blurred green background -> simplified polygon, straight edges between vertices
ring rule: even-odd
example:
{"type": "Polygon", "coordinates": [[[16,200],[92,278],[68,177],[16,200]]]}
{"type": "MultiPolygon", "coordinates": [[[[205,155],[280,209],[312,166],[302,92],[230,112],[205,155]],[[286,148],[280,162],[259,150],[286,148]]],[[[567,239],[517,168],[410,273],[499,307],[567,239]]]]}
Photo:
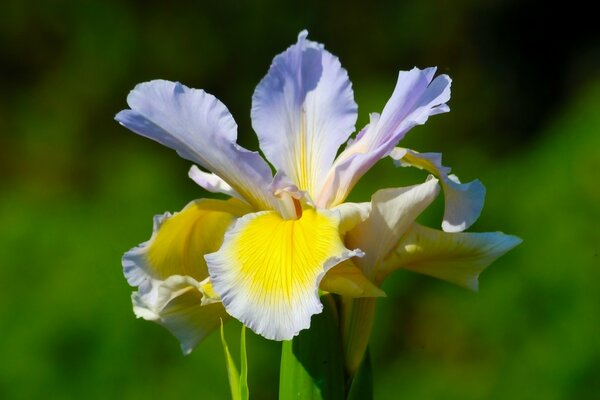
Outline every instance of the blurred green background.
{"type": "MultiPolygon", "coordinates": [[[[369,4],[271,1],[170,3],[157,1],[7,1],[1,7],[0,26],[0,399],[175,398],[223,399],[229,397],[223,355],[217,335],[212,335],[190,357],[181,356],[177,341],[160,326],[133,317],[130,290],[121,274],[121,253],[150,237],[152,215],[181,209],[188,201],[208,195],[187,178],[188,163],[170,150],[131,133],[112,120],[115,113],[126,107],[125,96],[136,83],[156,78],[175,80],[212,92],[227,105],[239,124],[240,144],[257,149],[249,118],[251,94],[275,55],[294,42],[301,28],[339,57],[352,78],[359,111],[359,128],[365,124],[369,112],[380,111],[392,92],[398,70],[435,65],[454,79],[450,113],[432,118],[425,126],[414,129],[402,144],[421,151],[443,151],[445,162],[465,181],[480,177],[489,191],[484,212],[472,231],[500,230],[520,236],[525,242],[484,272],[478,294],[406,272],[397,272],[384,285],[389,297],[380,301],[371,343],[377,399],[567,399],[600,397],[600,111],[600,44],[595,16],[573,2],[555,9],[547,2],[457,0],[450,2],[392,1],[369,4]]],[[[280,346],[251,334],[249,338],[250,382],[253,399],[268,399],[276,397],[280,346]]],[[[412,184],[424,180],[424,173],[395,168],[384,159],[353,192],[352,200],[366,200],[376,188],[412,184]]],[[[239,325],[232,322],[225,329],[235,353],[239,325]]],[[[421,221],[437,227],[441,201],[421,221]]]]}

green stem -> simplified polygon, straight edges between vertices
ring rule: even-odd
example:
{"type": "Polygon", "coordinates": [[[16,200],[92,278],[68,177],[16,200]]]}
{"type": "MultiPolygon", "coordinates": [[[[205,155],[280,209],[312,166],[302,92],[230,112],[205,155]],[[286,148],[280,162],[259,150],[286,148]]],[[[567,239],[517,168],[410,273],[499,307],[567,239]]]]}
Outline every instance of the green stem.
{"type": "Polygon", "coordinates": [[[342,346],[339,335],[338,315],[335,302],[331,295],[321,296],[324,307],[323,313],[313,316],[310,329],[303,331],[291,341],[283,341],[281,362],[279,396],[280,400],[345,400],[345,382],[342,346]]]}

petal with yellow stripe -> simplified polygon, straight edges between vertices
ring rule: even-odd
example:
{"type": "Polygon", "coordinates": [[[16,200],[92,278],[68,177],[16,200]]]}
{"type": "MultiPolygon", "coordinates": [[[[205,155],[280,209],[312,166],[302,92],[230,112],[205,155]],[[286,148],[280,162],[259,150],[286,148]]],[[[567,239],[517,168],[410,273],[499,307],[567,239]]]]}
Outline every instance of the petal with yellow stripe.
{"type": "Polygon", "coordinates": [[[226,234],[222,247],[216,252],[205,256],[214,291],[220,296],[227,312],[257,333],[269,339],[288,340],[310,326],[311,316],[323,310],[318,294],[319,283],[326,272],[341,261],[362,254],[359,250],[350,251],[344,245],[339,234],[340,214],[326,210],[306,209],[298,220],[285,220],[275,211],[265,211],[247,215],[239,219],[226,234]]]}
{"type": "Polygon", "coordinates": [[[144,280],[149,278],[163,280],[172,275],[180,275],[191,276],[199,281],[205,279],[208,275],[204,255],[217,250],[221,245],[225,231],[234,219],[250,211],[249,206],[235,198],[227,201],[210,199],[200,199],[189,203],[182,211],[172,215],[168,213],[161,216],[155,217],[153,234],[150,240],[132,249],[125,254],[122,261],[126,278],[131,286],[140,286],[144,280]]]}
{"type": "Polygon", "coordinates": [[[225,231],[236,218],[248,212],[250,206],[236,199],[227,201],[202,199],[191,202],[180,212],[173,215],[168,213],[155,217],[153,234],[150,240],[131,250],[125,254],[122,261],[125,275],[130,285],[139,288],[132,296],[135,314],[140,318],[156,322],[166,328],[179,339],[183,351],[187,354],[209,333],[219,325],[220,319],[229,317],[212,288],[204,258],[205,254],[215,251],[221,246],[225,231]]]}

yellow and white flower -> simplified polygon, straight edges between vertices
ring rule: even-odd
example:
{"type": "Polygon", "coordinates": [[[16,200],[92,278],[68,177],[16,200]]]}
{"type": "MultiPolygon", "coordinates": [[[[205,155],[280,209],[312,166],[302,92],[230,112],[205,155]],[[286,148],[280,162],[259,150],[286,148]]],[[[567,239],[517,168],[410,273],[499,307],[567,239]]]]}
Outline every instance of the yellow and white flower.
{"type": "Polygon", "coordinates": [[[478,218],[483,204],[484,188],[478,181],[463,185],[441,165],[439,156],[395,147],[412,127],[425,123],[429,116],[449,111],[446,103],[450,98],[450,78],[444,74],[434,78],[436,68],[400,72],[395,90],[381,114],[371,113],[371,122],[351,140],[358,112],[350,82],[338,59],[317,43],[307,40],[307,31],[302,31],[296,43],[275,58],[268,73],[256,88],[252,101],[252,125],[258,136],[261,150],[271,165],[257,152],[248,151],[237,144],[237,126],[227,108],[211,94],[173,82],[157,80],[137,85],[127,99],[130,108],[117,114],[116,120],[131,130],[171,148],[207,171],[192,165],[189,176],[207,191],[228,194],[229,200],[202,199],[193,201],[178,213],[155,216],[152,238],[123,255],[123,268],[129,284],[138,288],[132,297],[136,316],[162,324],[179,339],[186,354],[219,324],[220,318],[232,316],[267,339],[288,340],[310,326],[311,316],[322,311],[318,290],[333,292],[349,298],[383,296],[379,286],[386,275],[399,267],[425,273],[475,290],[479,273],[490,263],[520,242],[518,238],[498,233],[460,233],[478,218]],[[372,165],[389,155],[399,163],[429,170],[434,175],[418,186],[379,190],[367,203],[343,203],[356,183],[372,165]],[[441,184],[446,196],[446,210],[441,232],[415,224],[416,217],[436,198],[441,184]],[[345,150],[336,155],[345,142],[345,150]],[[273,178],[271,166],[277,171],[273,178]]]}

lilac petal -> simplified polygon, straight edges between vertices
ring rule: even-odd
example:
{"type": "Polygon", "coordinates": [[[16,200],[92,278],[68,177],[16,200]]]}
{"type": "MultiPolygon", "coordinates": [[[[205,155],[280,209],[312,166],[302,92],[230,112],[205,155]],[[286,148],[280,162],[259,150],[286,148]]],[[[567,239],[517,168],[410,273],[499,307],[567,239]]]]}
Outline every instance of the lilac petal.
{"type": "Polygon", "coordinates": [[[460,232],[468,228],[479,218],[484,204],[485,194],[485,188],[479,180],[475,180],[468,183],[462,184],[456,176],[450,174],[451,168],[442,165],[442,155],[439,153],[418,153],[409,149],[399,148],[395,148],[390,155],[399,166],[412,166],[426,170],[440,178],[441,183],[445,198],[445,210],[442,225],[442,229],[447,232],[460,232]]]}
{"type": "Polygon", "coordinates": [[[433,79],[436,68],[429,68],[422,70],[415,68],[408,72],[400,71],[395,90],[380,116],[376,114],[371,114],[371,123],[361,131],[357,137],[338,157],[328,175],[316,201],[318,206],[327,207],[341,203],[361,176],[379,160],[389,154],[397,144],[413,126],[426,123],[429,116],[449,111],[449,107],[445,104],[450,98],[450,89],[451,79],[446,75],[441,75],[433,79]]]}
{"type": "Polygon", "coordinates": [[[257,152],[251,152],[237,145],[237,125],[228,110],[218,99],[202,90],[191,89],[181,84],[163,80],[155,80],[137,85],[130,93],[127,100],[131,109],[123,110],[116,115],[115,119],[129,129],[175,150],[181,157],[190,160],[215,173],[256,208],[270,208],[273,201],[267,188],[272,178],[269,166],[257,152]]]}
{"type": "Polygon", "coordinates": [[[328,171],[331,166],[339,148],[354,130],[357,114],[357,108],[348,76],[337,58],[325,50],[321,44],[307,40],[308,32],[302,31],[298,37],[298,41],[284,52],[275,57],[269,71],[257,87],[253,95],[251,116],[253,128],[257,132],[261,148],[267,158],[278,170],[283,172],[301,190],[305,190],[313,197],[321,186],[325,176],[324,171],[328,171]]]}

